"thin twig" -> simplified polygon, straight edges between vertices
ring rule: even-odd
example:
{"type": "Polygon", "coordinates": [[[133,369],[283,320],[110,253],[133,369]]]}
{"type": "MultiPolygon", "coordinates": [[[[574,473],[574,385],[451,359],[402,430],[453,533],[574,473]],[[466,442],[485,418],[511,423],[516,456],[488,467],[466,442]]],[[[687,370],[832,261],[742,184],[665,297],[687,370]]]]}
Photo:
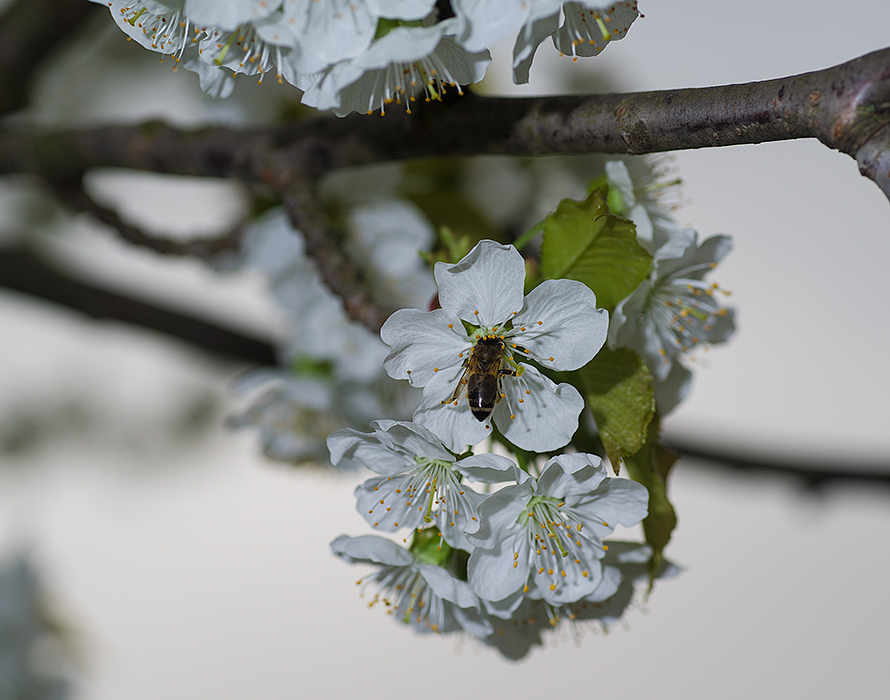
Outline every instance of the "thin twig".
{"type": "Polygon", "coordinates": [[[147,234],[143,230],[124,221],[115,210],[102,206],[86,193],[79,185],[69,186],[51,182],[55,193],[69,208],[92,215],[99,221],[114,230],[121,239],[131,244],[152,250],[163,255],[181,257],[185,256],[211,259],[222,253],[238,250],[244,233],[244,224],[236,225],[227,232],[217,236],[182,241],[147,234]]]}

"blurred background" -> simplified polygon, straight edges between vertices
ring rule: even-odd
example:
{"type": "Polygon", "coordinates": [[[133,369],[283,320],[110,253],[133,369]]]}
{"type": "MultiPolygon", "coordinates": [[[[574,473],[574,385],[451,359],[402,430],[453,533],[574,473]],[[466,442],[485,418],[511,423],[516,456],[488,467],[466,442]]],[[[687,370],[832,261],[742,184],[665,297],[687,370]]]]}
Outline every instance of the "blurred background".
{"type": "MultiPolygon", "coordinates": [[[[42,615],[63,632],[61,646],[40,647],[36,665],[68,658],[77,700],[357,696],[377,698],[566,694],[666,698],[885,697],[890,563],[890,435],[886,397],[890,387],[887,263],[890,258],[890,204],[872,182],[860,177],[853,160],[810,140],[676,153],[686,203],[677,216],[705,236],[728,232],[737,246],[715,275],[738,311],[737,336],[699,359],[692,395],[664,425],[667,438],[768,461],[789,461],[836,474],[875,471],[884,481],[856,478],[817,484],[787,473],[684,459],[675,467],[669,489],[681,520],[667,555],[685,572],[662,583],[609,633],[566,627],[522,662],[508,662],[469,638],[415,636],[360,599],[356,571],[330,556],[328,542],[341,533],[366,534],[351,493],[363,475],[341,476],[309,468],[293,470],[261,458],[256,434],[222,427],[234,408],[227,390],[246,366],[226,362],[168,338],[118,324],[87,321],[65,310],[0,288],[0,554],[4,560],[23,552],[40,578],[42,615]]],[[[529,87],[509,83],[511,45],[498,47],[485,88],[504,94],[590,92],[605,84],[622,91],[692,87],[767,79],[827,67],[887,46],[890,4],[753,0],[740,6],[693,0],[641,3],[642,18],[601,56],[573,64],[544,43],[536,56],[529,87]]],[[[193,259],[170,259],[129,245],[84,217],[69,215],[22,177],[0,181],[0,246],[21,245],[38,230],[42,250],[89,279],[272,339],[281,336],[281,318],[258,272],[220,273],[193,259]]],[[[281,88],[241,79],[230,101],[214,102],[200,93],[196,77],[133,45],[100,13],[100,21],[68,44],[41,77],[29,116],[51,125],[92,124],[160,117],[178,125],[268,119],[281,88]]],[[[94,175],[96,194],[150,230],[184,238],[221,231],[246,205],[231,184],[105,172],[94,175]]]]}

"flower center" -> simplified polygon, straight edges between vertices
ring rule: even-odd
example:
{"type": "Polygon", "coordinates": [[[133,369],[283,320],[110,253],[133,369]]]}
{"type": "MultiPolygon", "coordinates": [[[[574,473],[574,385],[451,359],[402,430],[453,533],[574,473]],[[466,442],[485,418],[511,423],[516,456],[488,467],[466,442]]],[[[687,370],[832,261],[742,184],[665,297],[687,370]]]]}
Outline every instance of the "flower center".
{"type": "MultiPolygon", "coordinates": [[[[588,558],[583,550],[585,543],[594,543],[599,547],[605,548],[596,537],[592,539],[582,534],[583,524],[573,510],[565,507],[565,502],[551,496],[535,496],[527,504],[526,508],[520,515],[518,521],[523,527],[531,550],[538,575],[546,574],[555,578],[549,587],[551,591],[556,590],[559,581],[567,576],[567,568],[573,567],[580,570],[581,577],[589,577],[589,570],[584,567],[588,558]]],[[[514,567],[518,565],[518,552],[514,552],[514,567]]],[[[602,525],[609,525],[604,520],[602,525]]]]}
{"type": "Polygon", "coordinates": [[[679,353],[688,353],[698,346],[707,342],[717,320],[727,314],[727,309],[719,304],[717,297],[718,292],[728,296],[729,292],[724,290],[716,283],[710,283],[700,280],[678,277],[674,277],[652,289],[645,310],[651,314],[661,345],[661,354],[668,363],[667,356],[679,353]]]}

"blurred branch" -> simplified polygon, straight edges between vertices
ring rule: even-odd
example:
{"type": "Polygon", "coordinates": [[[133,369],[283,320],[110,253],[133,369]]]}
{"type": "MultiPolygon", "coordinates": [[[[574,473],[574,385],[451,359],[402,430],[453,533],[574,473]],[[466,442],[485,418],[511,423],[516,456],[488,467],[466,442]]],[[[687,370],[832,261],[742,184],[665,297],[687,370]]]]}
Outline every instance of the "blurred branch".
{"type": "Polygon", "coordinates": [[[95,319],[115,320],[151,330],[176,338],[211,354],[228,360],[263,365],[273,365],[276,361],[274,349],[271,344],[179,312],[148,303],[120,293],[92,285],[56,269],[30,253],[19,249],[0,249],[0,287],[29,295],[77,311],[95,319]]]}
{"type": "Polygon", "coordinates": [[[22,108],[27,103],[29,89],[33,84],[33,73],[39,68],[42,61],[49,54],[64,40],[76,36],[82,26],[102,13],[102,8],[84,0],[16,0],[0,18],[0,115],[22,108]]]}
{"type": "Polygon", "coordinates": [[[345,310],[350,317],[362,323],[370,329],[377,332],[394,309],[380,308],[374,300],[362,269],[356,265],[345,255],[343,246],[339,245],[341,236],[320,208],[314,195],[312,184],[297,182],[283,188],[283,203],[293,226],[303,234],[306,253],[314,260],[316,267],[329,289],[342,300],[345,310]]]}
{"type": "Polygon", "coordinates": [[[88,213],[107,226],[115,230],[121,239],[131,244],[152,250],[163,255],[174,256],[189,256],[210,259],[224,252],[235,251],[239,249],[244,230],[241,223],[220,236],[182,241],[149,235],[137,227],[125,222],[115,210],[102,206],[86,193],[80,183],[69,185],[51,181],[49,183],[55,193],[63,203],[73,210],[88,213]]]}
{"type": "Polygon", "coordinates": [[[343,119],[321,118],[269,129],[210,128],[188,133],[159,123],[43,133],[26,128],[0,134],[0,173],[22,172],[61,177],[99,166],[131,168],[183,175],[238,178],[271,184],[302,178],[311,181],[336,168],[425,157],[492,154],[522,155],[597,153],[635,154],[814,137],[858,160],[861,172],[875,181],[890,196],[890,145],[890,49],[884,49],[828,69],[773,80],[735,85],[622,94],[513,98],[468,96],[451,104],[425,104],[413,114],[390,114],[384,119],[355,115],[343,119]]]}
{"type": "Polygon", "coordinates": [[[721,466],[733,468],[748,473],[760,471],[791,476],[803,480],[805,488],[815,491],[838,482],[872,483],[890,485],[890,460],[877,460],[870,462],[860,459],[854,462],[849,459],[832,459],[792,456],[777,458],[767,458],[744,452],[717,449],[681,439],[672,439],[668,437],[663,441],[667,447],[683,457],[715,463],[721,466]]]}

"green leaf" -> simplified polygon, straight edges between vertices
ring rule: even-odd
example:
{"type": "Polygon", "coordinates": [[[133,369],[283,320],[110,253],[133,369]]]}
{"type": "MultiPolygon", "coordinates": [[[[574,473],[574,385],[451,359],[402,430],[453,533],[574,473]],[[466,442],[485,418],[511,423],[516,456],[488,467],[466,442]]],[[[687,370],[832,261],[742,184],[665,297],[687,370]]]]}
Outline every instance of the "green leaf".
{"type": "Polygon", "coordinates": [[[645,447],[634,455],[628,457],[625,462],[630,477],[645,486],[649,492],[649,513],[643,524],[647,543],[652,547],[653,553],[649,563],[650,588],[663,563],[663,551],[669,542],[677,521],[676,513],[667,495],[667,474],[678,457],[659,444],[657,421],[653,421],[650,425],[648,439],[645,447]]]}
{"type": "Polygon", "coordinates": [[[628,220],[610,214],[607,203],[608,187],[604,185],[594,190],[583,202],[563,200],[554,212],[543,222],[544,233],[541,252],[541,271],[544,278],[554,279],[567,278],[581,281],[595,292],[599,306],[610,309],[627,296],[645,279],[651,268],[652,257],[636,240],[635,225],[628,220]]]}
{"type": "Polygon", "coordinates": [[[603,348],[588,365],[578,371],[589,407],[593,413],[601,439],[616,472],[625,457],[635,454],[646,444],[648,427],[655,413],[655,401],[651,385],[652,377],[643,360],[632,350],[621,348],[613,351],[603,348]]]}

